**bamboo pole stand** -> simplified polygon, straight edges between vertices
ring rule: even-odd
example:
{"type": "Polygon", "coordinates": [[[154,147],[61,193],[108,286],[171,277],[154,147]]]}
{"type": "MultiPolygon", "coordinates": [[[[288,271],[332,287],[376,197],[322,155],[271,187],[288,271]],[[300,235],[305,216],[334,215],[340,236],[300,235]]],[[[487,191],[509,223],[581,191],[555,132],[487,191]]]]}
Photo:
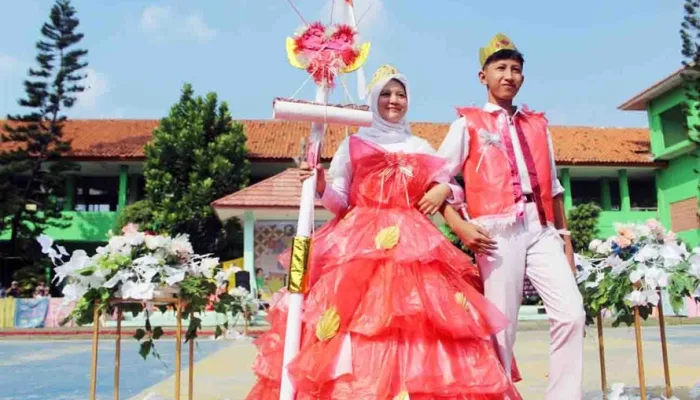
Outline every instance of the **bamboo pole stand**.
{"type": "MultiPolygon", "coordinates": [[[[640,395],[642,399],[646,399],[647,393],[644,364],[643,355],[643,341],[641,329],[641,317],[638,307],[633,307],[634,322],[638,376],[638,381],[640,389],[640,395]]],[[[661,297],[657,306],[658,314],[664,373],[665,385],[665,395],[667,399],[673,396],[673,391],[671,383],[670,374],[665,327],[665,317],[663,311],[663,301],[661,297]]],[[[601,374],[601,385],[603,393],[603,400],[607,399],[607,380],[603,336],[602,313],[598,313],[597,318],[599,346],[599,351],[601,374]]]]}
{"type": "MultiPolygon", "coordinates": [[[[175,399],[180,399],[181,388],[182,324],[182,311],[184,303],[178,298],[158,298],[148,302],[157,305],[170,305],[175,306],[177,319],[175,337],[175,399]]],[[[114,372],[114,387],[113,396],[114,400],[119,400],[120,381],[121,329],[121,321],[123,313],[122,307],[124,304],[143,303],[143,300],[119,299],[115,299],[109,302],[116,307],[117,313],[117,321],[115,345],[114,372]]],[[[93,315],[93,324],[90,391],[90,400],[96,400],[97,376],[98,352],[98,347],[100,334],[99,329],[99,323],[100,311],[96,306],[93,315]]],[[[188,400],[193,400],[194,370],[194,340],[189,340],[189,346],[188,369],[188,400]]]]}

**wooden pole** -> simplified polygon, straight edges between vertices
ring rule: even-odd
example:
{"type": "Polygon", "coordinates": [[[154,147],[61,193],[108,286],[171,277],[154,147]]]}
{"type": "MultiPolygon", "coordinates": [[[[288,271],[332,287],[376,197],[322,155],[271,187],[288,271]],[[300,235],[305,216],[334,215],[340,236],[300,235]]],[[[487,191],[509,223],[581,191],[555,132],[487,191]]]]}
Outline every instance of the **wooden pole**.
{"type": "Polygon", "coordinates": [[[181,382],[181,358],[182,344],[181,340],[182,320],[182,301],[178,297],[176,304],[177,315],[176,332],[176,347],[175,374],[175,399],[180,400],[181,382]]]}
{"type": "Polygon", "coordinates": [[[642,340],[641,327],[640,316],[638,307],[634,307],[634,320],[635,330],[636,346],[637,354],[638,372],[638,376],[640,388],[640,395],[642,399],[646,399],[646,385],[645,380],[643,355],[642,340]]]}
{"type": "Polygon", "coordinates": [[[194,339],[189,341],[189,375],[188,398],[189,400],[193,400],[193,393],[194,371],[194,339]]]}
{"type": "Polygon", "coordinates": [[[121,332],[122,310],[122,304],[118,302],[117,307],[117,325],[116,329],[115,350],[114,373],[114,400],[119,400],[120,368],[120,361],[121,339],[121,332]]]}
{"type": "Polygon", "coordinates": [[[96,400],[97,372],[98,352],[99,330],[99,308],[97,303],[94,304],[93,321],[92,351],[91,362],[91,372],[90,395],[90,400],[96,400]]]}
{"type": "Polygon", "coordinates": [[[598,336],[599,352],[599,356],[601,377],[601,387],[603,395],[603,400],[607,400],[607,382],[606,371],[605,352],[604,348],[603,327],[602,311],[597,314],[596,319],[597,330],[598,336]]]}
{"type": "Polygon", "coordinates": [[[667,398],[671,398],[673,394],[672,391],[672,387],[670,377],[670,372],[668,359],[667,344],[665,326],[665,318],[664,316],[662,294],[660,290],[659,293],[660,299],[658,305],[658,315],[660,331],[660,335],[662,350],[663,365],[664,369],[665,387],[665,393],[667,398]]]}

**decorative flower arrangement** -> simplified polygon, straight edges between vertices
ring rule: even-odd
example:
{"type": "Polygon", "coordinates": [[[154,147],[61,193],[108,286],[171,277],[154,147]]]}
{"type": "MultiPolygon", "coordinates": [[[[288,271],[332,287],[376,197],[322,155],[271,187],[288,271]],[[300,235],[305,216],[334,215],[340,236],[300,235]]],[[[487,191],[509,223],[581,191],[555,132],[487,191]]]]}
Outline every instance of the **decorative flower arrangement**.
{"type": "Polygon", "coordinates": [[[306,70],[312,77],[317,85],[322,85],[328,87],[333,87],[334,79],[337,74],[351,72],[359,68],[366,60],[369,50],[369,43],[357,44],[358,33],[355,29],[347,25],[338,25],[328,28],[319,22],[314,22],[296,33],[294,38],[288,38],[286,46],[289,62],[295,67],[306,70]]]}
{"type": "Polygon", "coordinates": [[[588,247],[592,256],[577,255],[577,264],[580,270],[577,278],[589,316],[594,315],[605,309],[612,311],[616,319],[614,325],[619,325],[622,321],[630,325],[633,321],[633,307],[638,307],[642,317],[647,318],[653,307],[658,305],[660,300],[659,290],[662,289],[668,292],[672,306],[676,312],[682,307],[685,298],[692,296],[700,302],[700,247],[689,251],[684,244],[677,240],[674,233],[667,231],[657,220],[649,220],[643,224],[615,224],[617,235],[605,240],[593,240],[588,247]]]}
{"type": "MultiPolygon", "coordinates": [[[[50,257],[54,265],[55,279],[59,284],[67,279],[67,284],[63,287],[64,303],[77,301],[76,306],[61,325],[73,320],[78,326],[93,323],[94,307],[98,307],[100,312],[112,315],[115,309],[114,300],[131,300],[121,305],[124,312],[131,312],[134,316],[143,311],[146,317],[144,329],[138,329],[135,338],[141,342],[140,354],[145,358],[151,352],[158,358],[153,341],[164,335],[162,327],[151,327],[149,315],[153,303],[163,304],[162,300],[172,301],[178,298],[183,302],[182,318],[190,320],[186,335],[186,341],[197,338],[197,332],[201,327],[201,319],[194,315],[203,312],[210,303],[216,312],[225,315],[224,322],[216,326],[216,337],[220,336],[229,324],[228,316],[242,313],[246,316],[254,315],[256,304],[244,290],[236,288],[227,293],[225,287],[230,276],[240,269],[234,268],[223,270],[217,258],[195,254],[187,235],[169,236],[139,231],[137,225],[129,224],[122,229],[123,235],[111,236],[106,246],[97,248],[96,253],[90,257],[84,250],[75,250],[67,261],[62,260],[69,255],[65,248],[54,244],[52,237],[41,235],[37,239],[42,248],[42,252],[50,257]]],[[[167,311],[167,305],[158,305],[161,312],[167,311]]]]}

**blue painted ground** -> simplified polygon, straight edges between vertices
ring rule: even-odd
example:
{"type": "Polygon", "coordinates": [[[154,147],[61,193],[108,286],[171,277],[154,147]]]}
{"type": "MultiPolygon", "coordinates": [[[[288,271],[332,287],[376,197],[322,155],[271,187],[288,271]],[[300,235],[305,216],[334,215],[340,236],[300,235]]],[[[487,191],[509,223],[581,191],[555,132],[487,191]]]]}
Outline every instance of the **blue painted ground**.
{"type": "MultiPolygon", "coordinates": [[[[0,341],[0,400],[85,400],[89,394],[91,341],[0,341]]],[[[120,394],[121,399],[127,399],[174,374],[174,342],[170,340],[161,340],[156,343],[161,357],[160,361],[150,357],[145,362],[138,354],[138,345],[131,337],[122,338],[120,394]]],[[[102,340],[99,347],[98,362],[98,399],[112,399],[113,381],[114,341],[102,340]]],[[[230,344],[230,342],[201,340],[195,343],[195,362],[230,344]]],[[[182,357],[183,370],[187,367],[188,353],[188,346],[184,345],[182,357]]],[[[184,374],[182,382],[187,382],[184,374]]]]}

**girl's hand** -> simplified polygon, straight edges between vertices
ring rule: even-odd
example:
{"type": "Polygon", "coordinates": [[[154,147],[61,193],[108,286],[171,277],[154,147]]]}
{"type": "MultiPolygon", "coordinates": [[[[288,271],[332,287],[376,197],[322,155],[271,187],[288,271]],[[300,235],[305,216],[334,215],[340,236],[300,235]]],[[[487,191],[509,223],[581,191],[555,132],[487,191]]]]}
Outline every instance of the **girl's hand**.
{"type": "Polygon", "coordinates": [[[432,215],[439,211],[452,190],[445,184],[439,184],[433,186],[422,198],[417,204],[417,207],[421,213],[428,215],[432,215]]]}
{"type": "MultiPolygon", "coordinates": [[[[326,184],[325,176],[325,172],[322,165],[320,164],[316,166],[315,172],[317,175],[316,191],[320,196],[325,192],[326,184]]],[[[299,170],[299,179],[302,183],[309,178],[314,175],[314,169],[311,168],[308,163],[304,161],[300,163],[299,170]]]]}

